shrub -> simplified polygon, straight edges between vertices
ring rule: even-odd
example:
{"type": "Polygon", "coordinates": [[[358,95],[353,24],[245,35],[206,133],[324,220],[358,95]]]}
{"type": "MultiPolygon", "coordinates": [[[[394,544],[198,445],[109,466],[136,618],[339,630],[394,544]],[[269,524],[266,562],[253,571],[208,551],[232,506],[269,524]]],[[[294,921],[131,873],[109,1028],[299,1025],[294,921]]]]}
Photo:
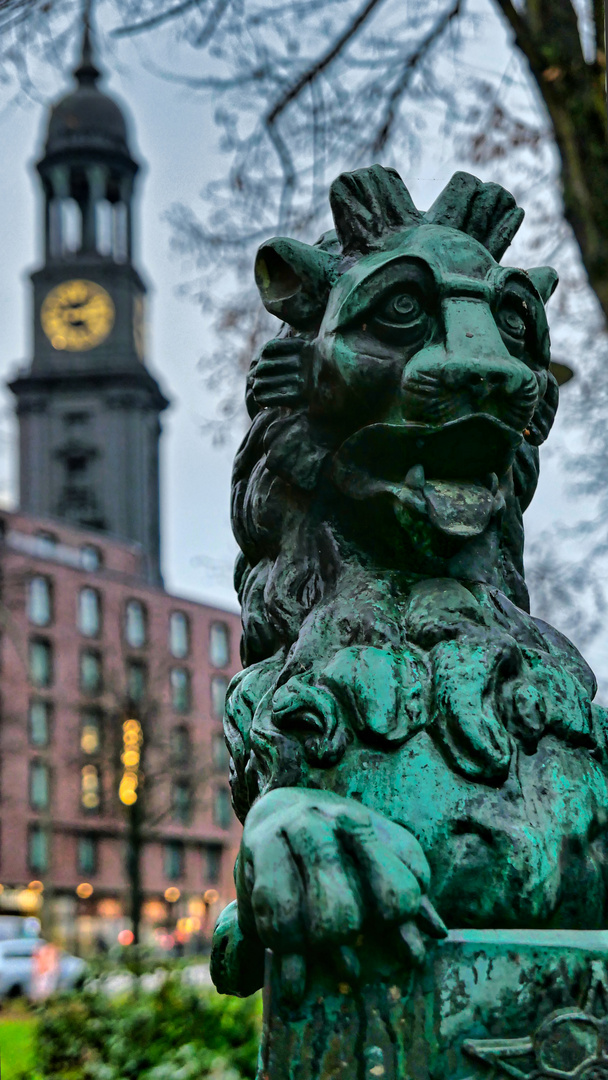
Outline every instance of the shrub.
{"type": "Polygon", "coordinates": [[[186,984],[178,973],[172,973],[154,992],[144,992],[136,986],[126,994],[112,998],[99,987],[55,997],[41,1010],[37,1038],[37,1066],[42,1080],[207,1080],[254,1080],[260,1029],[260,1003],[258,997],[243,1001],[219,995],[212,989],[200,990],[186,984]]]}

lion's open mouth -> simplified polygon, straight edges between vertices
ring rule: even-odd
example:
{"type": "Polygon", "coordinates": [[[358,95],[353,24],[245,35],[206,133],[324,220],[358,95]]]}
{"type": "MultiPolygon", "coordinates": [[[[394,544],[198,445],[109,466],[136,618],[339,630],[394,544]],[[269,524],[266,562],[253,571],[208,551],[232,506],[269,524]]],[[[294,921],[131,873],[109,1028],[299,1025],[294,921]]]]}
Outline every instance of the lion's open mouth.
{"type": "Polygon", "coordinates": [[[365,499],[375,495],[390,494],[397,500],[397,515],[405,525],[412,516],[424,516],[444,534],[465,539],[482,533],[493,514],[505,505],[498,487],[498,479],[506,473],[523,438],[521,433],[489,415],[477,414],[438,426],[411,424],[374,424],[361,429],[345,441],[335,455],[332,472],[334,482],[339,489],[352,498],[365,499]]]}

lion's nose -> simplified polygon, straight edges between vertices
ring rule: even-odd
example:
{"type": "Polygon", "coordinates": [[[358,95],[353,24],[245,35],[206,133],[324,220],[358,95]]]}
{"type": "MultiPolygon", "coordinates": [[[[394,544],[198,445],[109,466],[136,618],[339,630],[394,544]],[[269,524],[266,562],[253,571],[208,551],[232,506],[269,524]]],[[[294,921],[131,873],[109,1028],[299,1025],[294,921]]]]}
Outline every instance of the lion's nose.
{"type": "Polygon", "coordinates": [[[476,361],[469,358],[460,362],[454,358],[444,363],[440,376],[443,387],[456,393],[466,392],[477,402],[502,392],[509,393],[517,392],[527,379],[526,369],[518,370],[511,364],[505,365],[502,356],[492,363],[487,360],[476,361]]]}

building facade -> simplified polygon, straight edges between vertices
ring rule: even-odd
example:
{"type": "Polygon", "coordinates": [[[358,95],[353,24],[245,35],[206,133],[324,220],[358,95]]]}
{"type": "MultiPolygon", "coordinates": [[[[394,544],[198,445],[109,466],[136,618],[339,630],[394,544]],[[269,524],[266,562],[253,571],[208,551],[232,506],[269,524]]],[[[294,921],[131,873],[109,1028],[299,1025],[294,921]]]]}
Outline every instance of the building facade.
{"type": "Polygon", "coordinates": [[[159,498],[160,415],[169,403],[147,366],[142,324],[145,286],[133,262],[133,197],[137,165],[131,154],[123,110],[99,89],[100,72],[93,59],[90,30],[86,25],[75,89],[51,109],[39,171],[44,203],[44,263],[33,275],[34,356],[9,384],[16,399],[20,433],[20,511],[0,514],[0,663],[1,667],[0,780],[0,912],[37,914],[47,935],[80,952],[128,938],[129,916],[141,901],[143,940],[208,939],[219,910],[234,896],[232,870],[241,832],[230,805],[222,715],[227,682],[238,669],[239,617],[168,593],[162,585],[159,498]]]}

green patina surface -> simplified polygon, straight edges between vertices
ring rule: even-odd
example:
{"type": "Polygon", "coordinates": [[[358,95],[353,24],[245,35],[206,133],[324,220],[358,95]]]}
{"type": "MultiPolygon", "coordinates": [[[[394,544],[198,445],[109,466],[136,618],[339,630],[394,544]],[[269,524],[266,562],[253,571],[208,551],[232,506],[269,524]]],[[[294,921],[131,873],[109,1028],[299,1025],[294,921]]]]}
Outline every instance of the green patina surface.
{"type": "MultiPolygon", "coordinates": [[[[557,279],[551,268],[519,269],[498,265],[524,214],[504,188],[457,173],[427,213],[418,212],[397,173],[377,166],[338,178],[329,194],[336,227],[313,247],[283,238],[268,241],[257,254],[256,277],[264,304],[285,323],[252,365],[246,390],[252,425],[236,458],[233,481],[233,526],[241,550],[235,574],[243,609],[243,671],[231,684],[225,710],[235,808],[246,826],[236,874],[238,903],[225,912],[216,934],[212,973],[220,990],[248,994],[264,981],[264,947],[273,951],[267,1023],[287,1055],[277,1023],[296,1036],[292,1013],[306,1000],[308,1022],[326,1035],[338,1024],[340,1046],[363,1039],[328,1013],[315,1021],[314,996],[325,978],[324,1000],[342,983],[375,987],[373,972],[384,950],[399,967],[402,996],[413,993],[410,976],[445,927],[594,930],[605,926],[608,869],[606,712],[594,703],[595,677],[576,649],[561,633],[531,615],[523,570],[523,515],[538,481],[538,449],[550,432],[558,402],[545,309],[557,279]]],[[[311,1061],[292,1077],[342,1076],[311,1061]]],[[[369,1026],[375,1007],[358,1002],[369,1026]]],[[[274,1065],[261,1075],[283,1076],[274,1065]]],[[[397,1038],[387,1018],[386,1038],[397,1038]]]]}

